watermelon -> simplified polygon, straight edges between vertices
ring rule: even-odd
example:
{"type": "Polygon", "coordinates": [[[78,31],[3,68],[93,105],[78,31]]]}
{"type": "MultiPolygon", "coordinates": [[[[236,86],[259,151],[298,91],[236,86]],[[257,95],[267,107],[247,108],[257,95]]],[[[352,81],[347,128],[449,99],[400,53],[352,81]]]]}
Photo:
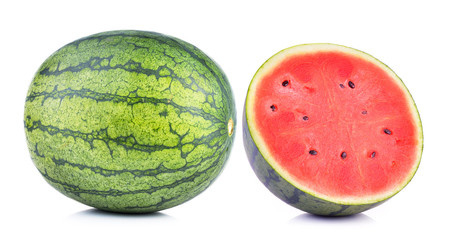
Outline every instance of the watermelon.
{"type": "Polygon", "coordinates": [[[251,166],[259,179],[272,193],[285,202],[299,209],[316,215],[333,216],[353,215],[379,205],[397,193],[406,186],[414,175],[419,165],[423,147],[423,137],[421,121],[415,104],[408,90],[398,76],[389,68],[380,61],[365,53],[348,47],[332,44],[305,44],[288,48],[274,55],[263,64],[252,79],[246,98],[243,117],[243,132],[244,146],[251,166]]]}
{"type": "Polygon", "coordinates": [[[177,38],[153,32],[127,30],[104,32],[77,40],[59,49],[42,64],[30,85],[25,101],[24,123],[27,143],[32,160],[45,180],[61,193],[84,204],[106,211],[139,213],[159,211],[178,205],[196,196],[208,187],[220,173],[231,151],[236,123],[236,112],[232,92],[227,78],[219,66],[198,48],[177,38]]]}

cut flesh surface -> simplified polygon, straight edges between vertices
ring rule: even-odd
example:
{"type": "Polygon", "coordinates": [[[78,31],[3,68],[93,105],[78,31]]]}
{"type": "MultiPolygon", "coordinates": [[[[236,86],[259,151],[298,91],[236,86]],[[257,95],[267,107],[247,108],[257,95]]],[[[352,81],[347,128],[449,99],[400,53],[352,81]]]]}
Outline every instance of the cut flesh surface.
{"type": "Polygon", "coordinates": [[[314,45],[302,45],[284,50],[267,61],[256,74],[251,84],[247,100],[247,119],[252,137],[271,166],[296,187],[320,198],[340,203],[359,204],[371,203],[386,199],[400,191],[410,180],[418,167],[421,155],[423,138],[419,116],[411,96],[399,78],[386,66],[371,56],[359,51],[341,46],[329,44],[316,44],[314,45]]]}

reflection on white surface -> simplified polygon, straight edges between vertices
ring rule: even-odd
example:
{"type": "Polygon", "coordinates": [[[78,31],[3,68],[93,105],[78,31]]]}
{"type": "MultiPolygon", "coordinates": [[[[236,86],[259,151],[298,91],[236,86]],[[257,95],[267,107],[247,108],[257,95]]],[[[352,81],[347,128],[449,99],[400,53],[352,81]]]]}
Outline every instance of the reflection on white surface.
{"type": "Polygon", "coordinates": [[[104,211],[96,209],[88,209],[73,214],[73,215],[70,216],[73,218],[80,218],[87,217],[94,218],[92,217],[101,218],[133,218],[158,218],[162,219],[168,218],[172,218],[172,217],[168,215],[161,212],[145,213],[134,214],[132,213],[119,213],[104,211]]]}
{"type": "Polygon", "coordinates": [[[321,216],[305,213],[303,213],[291,219],[288,223],[295,224],[306,224],[335,225],[346,225],[371,224],[375,224],[376,222],[374,219],[363,213],[356,214],[348,216],[336,217],[329,217],[321,216]]]}
{"type": "Polygon", "coordinates": [[[89,209],[87,210],[80,211],[68,216],[67,221],[74,223],[86,224],[95,223],[101,223],[99,222],[110,224],[124,224],[126,221],[130,223],[134,223],[139,225],[144,224],[155,223],[165,223],[172,222],[176,220],[175,218],[167,214],[161,212],[147,213],[138,214],[124,213],[118,213],[102,211],[97,209],[89,209]]]}

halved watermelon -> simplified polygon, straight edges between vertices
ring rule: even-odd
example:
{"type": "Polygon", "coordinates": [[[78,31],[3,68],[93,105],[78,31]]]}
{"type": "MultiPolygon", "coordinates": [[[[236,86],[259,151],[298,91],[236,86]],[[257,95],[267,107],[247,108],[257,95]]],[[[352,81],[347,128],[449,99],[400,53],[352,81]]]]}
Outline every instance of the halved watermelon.
{"type": "Polygon", "coordinates": [[[290,205],[313,214],[334,216],[355,214],[376,206],[393,196],[406,186],[414,175],[419,165],[423,147],[423,137],[421,121],[413,99],[404,84],[396,74],[382,62],[363,52],[343,46],[331,44],[307,44],[292,47],[279,52],[264,63],[252,79],[246,99],[243,120],[244,145],[251,164],[256,174],[271,192],[290,205]]]}

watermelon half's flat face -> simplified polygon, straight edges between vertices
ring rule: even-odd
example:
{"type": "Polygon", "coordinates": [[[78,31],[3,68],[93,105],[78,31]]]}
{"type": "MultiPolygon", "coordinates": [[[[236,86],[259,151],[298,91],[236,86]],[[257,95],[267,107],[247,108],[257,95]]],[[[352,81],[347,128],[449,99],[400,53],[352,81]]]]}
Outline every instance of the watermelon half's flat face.
{"type": "Polygon", "coordinates": [[[371,56],[355,49],[331,44],[310,44],[296,46],[283,50],[268,60],[258,71],[251,82],[245,104],[244,121],[244,143],[251,163],[258,176],[274,194],[294,206],[312,213],[324,215],[347,215],[363,211],[377,205],[397,193],[408,183],[415,173],[420,162],[423,144],[422,127],[417,109],[411,96],[403,83],[395,73],[385,65],[371,56]]]}

